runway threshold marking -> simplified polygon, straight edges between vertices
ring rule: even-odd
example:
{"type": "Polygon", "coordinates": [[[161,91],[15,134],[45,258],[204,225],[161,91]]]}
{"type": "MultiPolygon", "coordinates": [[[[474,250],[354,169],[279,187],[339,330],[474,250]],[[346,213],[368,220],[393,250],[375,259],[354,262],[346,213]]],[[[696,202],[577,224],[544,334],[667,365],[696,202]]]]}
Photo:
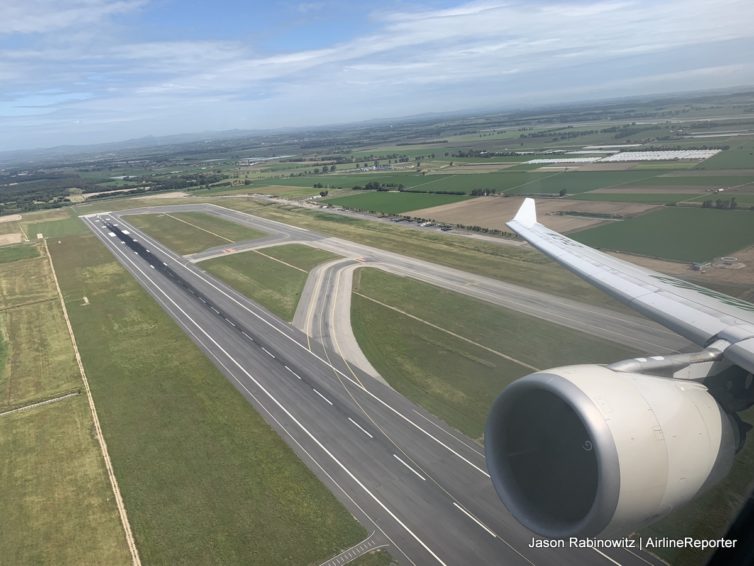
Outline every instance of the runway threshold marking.
{"type": "Polygon", "coordinates": [[[455,502],[453,502],[453,505],[483,529],[489,534],[497,539],[497,535],[483,523],[473,515],[461,506],[455,502]]]}
{"type": "Polygon", "coordinates": [[[407,463],[396,454],[393,454],[394,458],[397,460],[404,466],[423,481],[426,481],[426,479],[407,463]]]}
{"type": "MultiPolygon", "coordinates": [[[[189,321],[229,360],[282,412],[315,444],[339,467],[381,508],[437,561],[441,566],[447,566],[445,562],[394,513],[344,464],[306,427],[239,362],[234,358],[201,326],[183,309],[144,271],[126,254],[115,246],[114,250],[122,256],[161,294],[169,301],[178,312],[189,321]]],[[[243,383],[233,376],[248,393],[254,396],[243,383]]]]}
{"type": "Polygon", "coordinates": [[[359,429],[367,436],[371,439],[373,439],[374,438],[372,434],[370,433],[349,416],[348,420],[355,426],[359,429]]]}
{"type": "Polygon", "coordinates": [[[326,402],[331,406],[333,406],[333,402],[331,401],[316,389],[314,388],[312,388],[313,391],[326,402]]]}

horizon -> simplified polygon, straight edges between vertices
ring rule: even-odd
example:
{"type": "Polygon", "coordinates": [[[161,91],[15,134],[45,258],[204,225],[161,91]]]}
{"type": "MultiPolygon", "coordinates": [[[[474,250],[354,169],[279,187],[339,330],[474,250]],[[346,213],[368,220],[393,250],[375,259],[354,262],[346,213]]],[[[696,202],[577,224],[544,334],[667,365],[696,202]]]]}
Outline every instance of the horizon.
{"type": "Polygon", "coordinates": [[[29,5],[0,7],[4,28],[0,33],[2,91],[0,95],[0,130],[10,134],[0,138],[0,152],[120,143],[142,138],[222,133],[229,130],[256,131],[334,127],[373,121],[403,120],[423,115],[497,111],[607,101],[620,98],[659,97],[710,90],[743,89],[754,83],[754,63],[747,58],[754,45],[754,32],[746,24],[754,18],[754,5],[738,0],[715,3],[671,1],[659,7],[645,1],[609,2],[550,0],[526,4],[515,2],[388,2],[381,10],[366,10],[338,0],[253,7],[232,0],[213,6],[183,6],[175,0],[64,0],[40,0],[29,5]]]}

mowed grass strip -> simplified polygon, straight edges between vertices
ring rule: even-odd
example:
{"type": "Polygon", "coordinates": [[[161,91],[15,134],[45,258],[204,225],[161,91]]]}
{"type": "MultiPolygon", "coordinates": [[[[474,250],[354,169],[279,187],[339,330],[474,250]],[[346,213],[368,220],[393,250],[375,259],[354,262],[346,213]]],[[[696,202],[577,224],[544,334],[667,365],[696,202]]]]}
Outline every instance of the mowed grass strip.
{"type": "Polygon", "coordinates": [[[310,269],[320,263],[339,258],[337,255],[301,244],[289,244],[224,256],[201,262],[201,267],[249,298],[263,306],[284,320],[288,321],[292,320],[310,269]]]}
{"type": "Polygon", "coordinates": [[[148,294],[135,281],[93,235],[67,238],[51,251],[129,517],[143,562],[163,564],[315,564],[364,538],[363,529],[148,294]],[[91,304],[83,306],[79,298],[87,296],[91,304]]]}
{"type": "Polygon", "coordinates": [[[126,221],[159,241],[172,250],[180,254],[186,254],[195,253],[213,247],[230,244],[236,241],[254,239],[263,236],[262,232],[203,213],[173,213],[163,214],[128,215],[126,221]]]}
{"type": "Polygon", "coordinates": [[[131,560],[98,445],[94,437],[88,404],[84,396],[76,396],[51,404],[16,413],[0,416],[0,506],[2,512],[2,528],[0,532],[0,561],[9,564],[45,564],[68,565],[94,564],[129,565],[131,560]]]}
{"type": "Polygon", "coordinates": [[[355,335],[367,358],[390,384],[407,397],[473,438],[481,438],[489,407],[503,388],[515,379],[532,372],[531,366],[542,369],[587,361],[598,363],[620,360],[638,355],[635,351],[613,343],[408,278],[392,275],[377,269],[366,268],[356,271],[351,317],[355,335]],[[493,352],[499,353],[524,363],[517,363],[493,352]]]}
{"type": "Polygon", "coordinates": [[[571,234],[572,238],[589,246],[681,261],[705,261],[716,257],[725,256],[754,243],[754,212],[746,210],[725,210],[684,207],[665,207],[652,212],[622,221],[606,223],[594,228],[571,234]]]}
{"type": "Polygon", "coordinates": [[[0,310],[22,304],[55,298],[55,293],[48,261],[46,257],[35,257],[28,259],[17,259],[10,262],[0,263],[0,310]]]}
{"type": "Polygon", "coordinates": [[[391,214],[395,214],[413,210],[461,201],[470,198],[464,195],[447,195],[390,191],[366,191],[362,194],[352,195],[328,199],[324,202],[332,205],[341,206],[346,208],[391,214]]]}
{"type": "Polygon", "coordinates": [[[41,234],[46,238],[55,238],[86,233],[87,230],[83,223],[80,219],[74,217],[71,217],[59,220],[50,220],[42,222],[30,223],[27,228],[28,237],[32,240],[37,239],[37,234],[41,234]]]}

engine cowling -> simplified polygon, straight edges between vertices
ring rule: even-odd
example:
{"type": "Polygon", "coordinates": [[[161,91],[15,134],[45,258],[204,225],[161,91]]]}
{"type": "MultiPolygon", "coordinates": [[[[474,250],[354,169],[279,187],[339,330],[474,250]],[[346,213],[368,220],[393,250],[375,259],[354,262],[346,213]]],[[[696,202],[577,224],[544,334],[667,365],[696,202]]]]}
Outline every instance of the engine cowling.
{"type": "Polygon", "coordinates": [[[620,373],[599,365],[581,365],[556,368],[528,375],[505,388],[493,405],[485,431],[486,464],[496,491],[509,511],[527,528],[547,538],[616,536],[626,534],[655,520],[687,502],[728,473],[737,447],[738,427],[702,384],[641,374],[620,373]]]}

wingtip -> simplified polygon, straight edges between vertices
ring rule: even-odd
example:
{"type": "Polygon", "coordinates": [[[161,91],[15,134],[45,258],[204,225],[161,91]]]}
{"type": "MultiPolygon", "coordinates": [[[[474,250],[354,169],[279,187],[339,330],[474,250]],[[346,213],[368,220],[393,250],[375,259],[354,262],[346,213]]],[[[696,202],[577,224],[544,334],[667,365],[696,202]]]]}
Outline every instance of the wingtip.
{"type": "Polygon", "coordinates": [[[515,216],[513,220],[526,227],[532,227],[537,223],[536,208],[534,199],[530,198],[525,198],[521,206],[515,216]]]}

